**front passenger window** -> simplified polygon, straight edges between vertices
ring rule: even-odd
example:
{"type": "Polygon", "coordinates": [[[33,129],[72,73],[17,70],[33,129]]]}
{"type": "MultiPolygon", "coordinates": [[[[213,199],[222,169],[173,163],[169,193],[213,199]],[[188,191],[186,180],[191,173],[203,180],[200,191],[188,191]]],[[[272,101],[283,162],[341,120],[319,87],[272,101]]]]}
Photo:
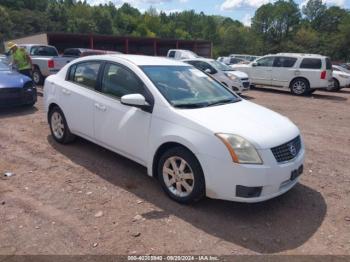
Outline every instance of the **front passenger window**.
{"type": "Polygon", "coordinates": [[[104,70],[101,89],[102,93],[108,94],[120,98],[125,95],[130,94],[140,94],[144,95],[144,88],[143,83],[139,80],[135,74],[121,66],[114,64],[107,64],[104,70]]]}
{"type": "Polygon", "coordinates": [[[265,57],[263,58],[262,58],[256,61],[258,67],[259,66],[268,67],[272,67],[274,61],[274,57],[265,57]]]}

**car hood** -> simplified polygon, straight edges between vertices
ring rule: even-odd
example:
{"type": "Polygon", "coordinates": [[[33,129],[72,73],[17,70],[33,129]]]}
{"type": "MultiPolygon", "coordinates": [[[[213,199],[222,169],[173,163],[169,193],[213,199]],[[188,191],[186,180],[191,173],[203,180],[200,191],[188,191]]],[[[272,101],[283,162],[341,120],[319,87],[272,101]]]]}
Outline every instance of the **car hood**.
{"type": "Polygon", "coordinates": [[[14,71],[9,70],[7,71],[0,71],[0,88],[16,88],[23,87],[24,83],[25,83],[32,80],[28,77],[19,73],[14,71]]]}
{"type": "Polygon", "coordinates": [[[251,66],[251,64],[234,64],[229,66],[231,66],[231,67],[235,69],[238,68],[250,68],[251,66]]]}
{"type": "Polygon", "coordinates": [[[236,71],[236,70],[234,71],[228,71],[225,73],[231,74],[237,77],[238,78],[248,78],[248,75],[245,73],[240,71],[236,71]]]}
{"type": "Polygon", "coordinates": [[[178,110],[178,113],[189,120],[194,122],[204,128],[208,129],[214,133],[225,133],[238,135],[246,139],[258,149],[268,149],[285,143],[291,140],[300,134],[299,129],[287,118],[279,114],[268,109],[250,102],[243,100],[239,102],[223,105],[197,109],[178,110]]]}

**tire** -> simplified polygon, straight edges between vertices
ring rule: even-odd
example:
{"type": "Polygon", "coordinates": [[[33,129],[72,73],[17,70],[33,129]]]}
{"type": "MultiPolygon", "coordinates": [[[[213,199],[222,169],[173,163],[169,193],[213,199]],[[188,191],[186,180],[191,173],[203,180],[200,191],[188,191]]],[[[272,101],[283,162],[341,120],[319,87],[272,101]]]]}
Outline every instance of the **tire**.
{"type": "Polygon", "coordinates": [[[68,126],[64,115],[60,108],[56,106],[56,107],[52,108],[49,113],[49,117],[48,117],[51,133],[54,139],[59,143],[63,144],[67,144],[75,140],[76,137],[70,131],[68,126]]]}
{"type": "Polygon", "coordinates": [[[334,82],[334,86],[332,90],[333,91],[339,91],[341,89],[339,81],[337,79],[333,78],[334,82]]]}
{"type": "Polygon", "coordinates": [[[188,204],[196,202],[202,199],[205,195],[205,181],[203,172],[199,162],[193,153],[183,147],[179,146],[167,150],[160,158],[158,162],[157,175],[164,192],[172,199],[182,204],[188,204]],[[174,171],[178,169],[178,172],[174,171]]]}
{"type": "Polygon", "coordinates": [[[302,78],[297,78],[292,81],[290,85],[290,89],[292,94],[300,96],[304,96],[308,94],[309,94],[310,88],[309,84],[307,80],[302,78]]]}
{"type": "Polygon", "coordinates": [[[42,74],[41,73],[39,68],[35,67],[35,70],[34,68],[32,75],[33,73],[33,82],[37,85],[42,85],[44,82],[44,78],[42,74]]]}

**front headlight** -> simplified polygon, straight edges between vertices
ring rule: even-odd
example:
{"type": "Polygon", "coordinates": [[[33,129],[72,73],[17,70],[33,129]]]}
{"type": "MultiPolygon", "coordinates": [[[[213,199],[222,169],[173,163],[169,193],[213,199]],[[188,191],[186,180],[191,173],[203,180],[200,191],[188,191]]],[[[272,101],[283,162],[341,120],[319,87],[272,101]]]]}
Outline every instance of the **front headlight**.
{"type": "Polygon", "coordinates": [[[229,73],[225,73],[226,76],[232,80],[235,81],[237,80],[237,77],[234,75],[229,73]]]}
{"type": "Polygon", "coordinates": [[[245,139],[237,135],[219,133],[215,135],[224,143],[227,148],[228,149],[233,161],[236,163],[245,164],[263,164],[263,162],[254,146],[245,139]]]}

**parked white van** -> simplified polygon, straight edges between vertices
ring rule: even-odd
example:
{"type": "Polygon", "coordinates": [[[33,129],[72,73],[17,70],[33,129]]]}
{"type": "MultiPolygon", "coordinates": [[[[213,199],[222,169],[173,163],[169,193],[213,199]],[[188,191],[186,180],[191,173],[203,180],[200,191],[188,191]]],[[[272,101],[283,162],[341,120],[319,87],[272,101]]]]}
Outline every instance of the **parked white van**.
{"type": "Polygon", "coordinates": [[[189,50],[175,49],[170,49],[167,54],[167,57],[170,58],[177,60],[189,59],[198,58],[199,56],[193,52],[189,50]]]}
{"type": "Polygon", "coordinates": [[[285,53],[280,53],[273,55],[267,55],[247,65],[242,64],[232,65],[233,68],[247,73],[251,81],[254,86],[264,86],[271,87],[288,88],[294,95],[305,95],[313,93],[317,89],[324,89],[333,87],[332,65],[330,59],[324,56],[313,54],[285,53]]]}

